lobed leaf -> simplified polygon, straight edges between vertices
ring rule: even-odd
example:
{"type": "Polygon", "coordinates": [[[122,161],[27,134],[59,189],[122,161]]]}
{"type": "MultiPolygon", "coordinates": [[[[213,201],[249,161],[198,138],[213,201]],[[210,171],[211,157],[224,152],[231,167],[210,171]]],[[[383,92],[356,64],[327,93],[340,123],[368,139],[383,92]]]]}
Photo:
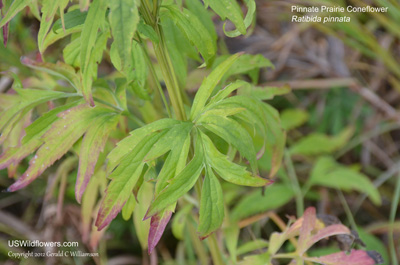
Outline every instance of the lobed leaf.
{"type": "Polygon", "coordinates": [[[157,133],[151,134],[143,138],[143,140],[138,143],[126,157],[124,157],[119,165],[108,178],[112,179],[108,186],[100,207],[97,217],[95,226],[96,225],[100,231],[113,220],[121,210],[131,194],[142,172],[144,165],[143,159],[157,141],[165,134],[165,132],[157,133]]]}
{"type": "Polygon", "coordinates": [[[193,187],[204,167],[204,153],[201,147],[200,137],[198,137],[196,142],[195,153],[193,158],[181,172],[176,176],[172,179],[168,186],[159,193],[155,198],[148,210],[146,214],[145,219],[146,219],[156,214],[164,209],[169,206],[173,204],[181,197],[185,194],[193,187]]]}
{"type": "Polygon", "coordinates": [[[12,164],[18,164],[20,161],[40,147],[43,142],[41,138],[54,122],[59,119],[57,116],[58,113],[66,110],[76,105],[79,102],[73,102],[54,109],[46,113],[36,120],[31,124],[25,128],[26,135],[22,138],[21,143],[23,146],[23,148],[19,147],[13,147],[6,149],[0,157],[0,169],[3,169],[7,167],[12,164]]]}
{"type": "Polygon", "coordinates": [[[199,115],[201,111],[204,107],[207,101],[211,95],[215,87],[219,82],[232,65],[238,58],[241,54],[236,54],[231,56],[223,62],[215,69],[205,78],[195,96],[190,114],[190,118],[193,120],[199,115]]]}
{"type": "Polygon", "coordinates": [[[192,12],[184,8],[182,12],[178,7],[172,5],[168,5],[164,7],[169,11],[166,14],[170,17],[181,30],[189,41],[195,46],[199,52],[203,57],[207,64],[212,60],[216,53],[216,43],[215,38],[212,37],[209,32],[200,21],[192,12]]]}
{"type": "Polygon", "coordinates": [[[131,131],[129,136],[120,141],[115,148],[111,151],[107,157],[108,160],[107,169],[108,172],[112,171],[120,162],[124,156],[125,156],[134,149],[137,144],[141,142],[143,138],[152,133],[170,128],[180,123],[181,122],[174,119],[165,118],[165,119],[158,120],[135,130],[131,131]]]}
{"type": "Polygon", "coordinates": [[[220,177],[227,181],[238,185],[258,187],[268,185],[270,182],[270,180],[262,178],[258,176],[253,175],[247,171],[245,167],[240,166],[228,160],[228,157],[219,152],[210,139],[210,138],[203,133],[200,133],[205,154],[207,163],[217,172],[220,177]]]}
{"type": "Polygon", "coordinates": [[[89,126],[83,138],[80,149],[79,158],[79,164],[77,178],[75,188],[75,196],[78,202],[80,202],[83,194],[90,179],[94,172],[95,168],[100,152],[102,152],[105,145],[107,141],[109,133],[114,129],[118,122],[120,116],[115,113],[110,113],[110,115],[105,115],[97,119],[95,123],[89,126]]]}
{"type": "Polygon", "coordinates": [[[0,28],[1,28],[7,24],[14,16],[24,8],[29,5],[32,0],[14,0],[8,9],[4,16],[0,21],[0,28]]]}
{"type": "Polygon", "coordinates": [[[62,118],[53,123],[51,127],[43,136],[44,143],[38,150],[34,158],[30,160],[28,168],[22,176],[12,185],[8,189],[10,192],[18,190],[28,185],[38,176],[43,173],[45,169],[51,165],[65,154],[70,148],[84,133],[91,123],[96,121],[97,116],[103,115],[111,112],[110,110],[98,107],[92,108],[85,104],[83,104],[58,114],[58,116],[62,118]]]}
{"type": "Polygon", "coordinates": [[[203,117],[198,121],[203,127],[219,136],[231,145],[235,147],[240,153],[244,157],[248,160],[253,171],[253,173],[257,171],[256,153],[254,148],[253,141],[251,137],[247,131],[237,122],[233,119],[225,117],[214,115],[208,115],[203,117]]]}
{"type": "Polygon", "coordinates": [[[223,194],[221,186],[218,180],[212,171],[211,167],[206,167],[206,173],[203,184],[201,194],[198,231],[202,239],[219,228],[222,224],[224,217],[224,205],[223,194]]]}

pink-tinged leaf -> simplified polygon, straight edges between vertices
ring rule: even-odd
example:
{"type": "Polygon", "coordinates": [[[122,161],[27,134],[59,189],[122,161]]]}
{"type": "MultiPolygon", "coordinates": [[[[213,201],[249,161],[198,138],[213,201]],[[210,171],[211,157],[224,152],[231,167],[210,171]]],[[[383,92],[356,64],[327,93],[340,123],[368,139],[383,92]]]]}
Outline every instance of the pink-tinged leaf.
{"type": "Polygon", "coordinates": [[[59,119],[57,116],[58,113],[66,110],[76,105],[78,102],[73,102],[54,109],[44,114],[25,129],[26,135],[22,139],[22,143],[23,148],[20,148],[19,146],[7,148],[4,153],[0,157],[0,169],[3,169],[7,167],[12,164],[18,164],[20,161],[33,152],[44,142],[41,138],[45,132],[49,129],[54,122],[59,119]]]}
{"type": "Polygon", "coordinates": [[[347,235],[351,235],[351,232],[348,228],[341,224],[336,224],[324,228],[320,230],[307,241],[305,246],[305,250],[309,249],[311,246],[322,239],[327,238],[331,236],[347,234],[347,235]]]}
{"type": "Polygon", "coordinates": [[[62,118],[53,123],[51,127],[43,136],[44,143],[38,150],[34,158],[30,160],[29,167],[21,177],[12,185],[7,190],[11,192],[21,189],[29,184],[38,176],[43,173],[45,169],[52,165],[55,161],[62,157],[70,148],[84,133],[93,121],[95,121],[94,117],[105,111],[111,112],[107,109],[92,108],[85,103],[57,115],[62,118]]]}
{"type": "Polygon", "coordinates": [[[150,227],[148,239],[148,252],[150,255],[158,243],[171,217],[173,209],[175,208],[175,204],[174,203],[173,208],[169,207],[161,212],[151,217],[150,227]]]}
{"type": "Polygon", "coordinates": [[[346,252],[341,252],[328,255],[320,257],[315,257],[305,258],[305,260],[314,262],[326,265],[372,265],[379,264],[383,261],[379,254],[375,252],[370,252],[362,250],[352,250],[350,254],[346,254],[346,252]]]}
{"type": "Polygon", "coordinates": [[[143,160],[145,156],[161,136],[165,134],[165,132],[157,133],[144,137],[142,141],[138,143],[130,153],[124,157],[119,165],[112,173],[109,177],[112,179],[106,190],[106,194],[103,198],[97,217],[95,226],[96,225],[100,231],[113,220],[121,210],[131,194],[141,174],[144,165],[143,160]]]}
{"type": "Polygon", "coordinates": [[[297,251],[302,255],[307,249],[306,246],[308,241],[311,236],[311,231],[315,228],[316,220],[316,211],[314,207],[309,207],[304,212],[302,225],[300,229],[300,233],[299,238],[297,251]]]}
{"type": "Polygon", "coordinates": [[[76,200],[80,203],[83,194],[90,179],[94,172],[95,166],[97,162],[99,155],[103,150],[108,138],[109,133],[114,129],[118,122],[119,116],[120,115],[112,114],[103,117],[89,127],[83,139],[80,150],[79,159],[79,165],[75,189],[76,200]]]}
{"type": "Polygon", "coordinates": [[[6,23],[3,28],[3,41],[5,48],[6,46],[8,41],[9,31],[9,23],[6,23]]]}

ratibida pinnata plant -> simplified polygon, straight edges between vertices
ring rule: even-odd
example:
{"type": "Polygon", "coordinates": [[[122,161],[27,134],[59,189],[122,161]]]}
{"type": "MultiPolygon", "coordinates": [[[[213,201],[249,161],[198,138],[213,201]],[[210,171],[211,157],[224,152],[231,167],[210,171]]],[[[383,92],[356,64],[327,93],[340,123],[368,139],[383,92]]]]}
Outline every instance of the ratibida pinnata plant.
{"type": "MultiPolygon", "coordinates": [[[[10,20],[24,9],[41,22],[37,38],[39,52],[35,60],[23,57],[21,63],[33,70],[32,76],[21,82],[15,74],[12,90],[0,96],[0,128],[3,153],[0,158],[0,169],[8,168],[9,175],[17,180],[7,189],[12,192],[23,189],[46,171],[52,164],[61,159],[59,170],[71,171],[77,167],[75,190],[76,201],[82,204],[82,235],[85,243],[93,232],[98,237],[98,230],[104,230],[119,213],[127,220],[133,215],[134,224],[142,247],[152,253],[175,211],[178,217],[193,213],[197,222],[197,236],[202,239],[209,237],[210,250],[214,264],[224,264],[213,233],[223,225],[225,215],[224,198],[221,180],[238,185],[254,187],[266,187],[280,168],[285,144],[285,133],[281,126],[278,112],[264,101],[288,92],[289,88],[257,87],[259,68],[273,67],[267,59],[259,55],[235,54],[217,54],[217,36],[211,17],[213,12],[226,22],[223,29],[226,36],[233,37],[247,34],[254,20],[256,6],[254,0],[244,1],[247,10],[245,16],[239,3],[235,0],[179,1],[144,0],[42,1],[16,0],[3,2],[0,26],[7,33],[10,20]],[[192,100],[188,92],[188,63],[200,65],[199,69],[204,77],[192,100]],[[48,47],[62,39],[68,43],[63,48],[63,59],[53,64],[45,58],[48,47]],[[270,161],[268,178],[259,176],[257,159],[265,154],[270,161]],[[26,158],[30,158],[28,169],[19,177],[16,170],[26,158]],[[99,63],[113,65],[113,72],[98,74],[99,63]],[[91,215],[96,210],[95,229],[91,229],[91,215]],[[252,83],[236,79],[247,74],[252,83]],[[254,142],[261,139],[261,147],[256,150],[254,142]],[[160,80],[165,84],[165,91],[160,80]]],[[[177,236],[182,235],[182,227],[174,226],[173,231],[177,236]]],[[[268,251],[268,257],[277,257],[275,252],[268,251]]],[[[6,45],[9,36],[5,34],[3,40],[6,45]]]]}

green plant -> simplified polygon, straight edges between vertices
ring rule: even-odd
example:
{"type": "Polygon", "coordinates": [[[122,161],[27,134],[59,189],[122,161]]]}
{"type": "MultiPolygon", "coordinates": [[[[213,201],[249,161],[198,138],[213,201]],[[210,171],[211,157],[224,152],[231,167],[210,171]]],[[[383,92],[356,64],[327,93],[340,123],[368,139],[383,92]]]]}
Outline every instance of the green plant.
{"type": "MultiPolygon", "coordinates": [[[[39,77],[23,87],[16,75],[13,87],[17,94],[2,96],[4,101],[0,124],[4,152],[0,158],[1,168],[15,168],[24,158],[37,151],[30,160],[28,169],[7,190],[11,192],[26,187],[56,161],[66,155],[71,148],[79,159],[75,190],[76,200],[87,207],[82,198],[94,175],[105,175],[110,179],[97,216],[96,225],[101,231],[122,210],[126,220],[133,213],[135,198],[145,182],[154,183],[154,199],[151,193],[145,195],[151,203],[143,219],[151,218],[148,242],[149,253],[154,249],[175,209],[178,200],[195,186],[199,205],[198,235],[204,239],[221,226],[224,218],[223,194],[218,176],[226,181],[239,185],[262,187],[269,184],[270,180],[258,176],[257,155],[252,138],[252,134],[260,134],[274,150],[270,176],[274,176],[280,164],[284,142],[284,134],[279,124],[279,116],[274,109],[252,95],[248,88],[254,86],[244,81],[232,82],[220,89],[232,76],[270,65],[269,61],[262,57],[236,54],[228,57],[217,55],[216,34],[207,11],[199,1],[187,1],[186,8],[171,1],[135,1],[131,0],[80,2],[81,5],[70,5],[68,1],[42,1],[40,6],[38,2],[16,0],[2,8],[4,15],[0,23],[5,33],[12,17],[27,6],[40,20],[38,43],[41,60],[32,60],[26,57],[20,59],[23,64],[38,71],[39,77]],[[191,104],[184,90],[187,55],[212,70],[201,84],[191,104]],[[68,36],[70,40],[63,50],[64,62],[47,62],[45,52],[50,45],[68,36]],[[104,51],[108,54],[116,71],[106,76],[98,76],[98,66],[103,60],[104,51]],[[249,162],[249,169],[234,162],[237,153],[249,162]],[[159,82],[159,71],[166,86],[169,102],[159,82]],[[153,45],[157,66],[153,65],[149,42],[153,45]],[[52,101],[53,108],[47,111],[43,104],[52,101]],[[40,115],[28,127],[34,112],[40,115]],[[238,88],[241,92],[237,96],[228,97],[238,88]],[[249,60],[255,64],[251,68],[247,66],[249,60]],[[125,132],[134,128],[127,137],[125,132]],[[108,46],[108,40],[112,36],[112,43],[108,46]],[[41,9],[41,15],[33,12],[41,9]],[[55,80],[68,81],[59,84],[55,80]],[[20,139],[24,131],[26,135],[20,139]]],[[[222,18],[230,20],[237,29],[225,32],[229,37],[244,34],[254,19],[255,1],[248,1],[249,11],[244,19],[237,1],[211,1],[206,3],[222,18]]],[[[267,89],[260,91],[270,97],[279,92],[267,89]]],[[[257,73],[253,71],[251,77],[256,78],[257,73]]]]}
{"type": "MultiPolygon", "coordinates": [[[[6,63],[23,69],[20,74],[5,72],[14,78],[12,89],[0,97],[1,109],[0,127],[3,152],[0,158],[0,168],[7,168],[10,176],[17,179],[8,189],[9,193],[19,190],[31,183],[56,161],[60,160],[55,178],[60,180],[60,195],[65,191],[66,179],[76,174],[75,195],[76,201],[81,203],[83,239],[95,248],[101,234],[121,211],[125,221],[132,217],[141,246],[150,253],[154,250],[174,212],[178,209],[172,221],[172,231],[178,239],[190,238],[201,264],[207,263],[206,252],[198,237],[206,240],[214,264],[223,264],[229,262],[213,233],[222,226],[231,263],[236,263],[239,255],[267,246],[263,240],[238,248],[239,221],[249,216],[281,206],[295,197],[299,214],[304,210],[303,197],[313,185],[337,186],[313,173],[303,192],[294,174],[288,177],[281,167],[286,137],[278,112],[264,101],[289,92],[290,88],[256,87],[259,69],[273,66],[268,60],[259,55],[218,53],[217,35],[210,15],[212,11],[235,26],[234,31],[223,27],[225,35],[232,37],[246,34],[254,20],[255,4],[253,0],[246,0],[247,14],[243,15],[239,3],[233,0],[188,1],[135,0],[95,1],[36,1],[17,0],[4,2],[0,26],[3,30],[3,42],[7,44],[9,21],[28,5],[31,15],[40,21],[37,42],[39,53],[35,61],[23,56],[20,66],[11,56],[6,63]],[[230,213],[229,208],[238,194],[244,193],[237,186],[266,187],[276,174],[284,181],[265,190],[265,197],[260,190],[253,191],[249,200],[245,196],[230,213]],[[49,52],[48,47],[61,40],[63,62],[49,52]],[[260,176],[258,158],[269,178],[260,176]],[[194,86],[196,90],[193,101],[188,86],[194,86]],[[204,80],[200,84],[196,84],[196,74],[204,80]],[[93,227],[91,214],[98,213],[93,227]],[[252,82],[239,80],[246,75],[252,82]],[[24,159],[29,160],[29,165],[25,171],[24,159]],[[100,71],[101,66],[108,67],[110,71],[100,71]],[[260,199],[266,204],[256,204],[260,199]],[[32,68],[33,73],[23,67],[32,68]]],[[[292,154],[309,155],[330,152],[344,145],[352,133],[350,129],[336,137],[314,134],[293,146],[287,152],[288,162],[292,154]],[[315,150],[315,140],[323,150],[315,150]]],[[[334,166],[335,170],[368,182],[362,175],[345,169],[328,158],[321,158],[314,167],[334,166]]],[[[375,201],[379,201],[379,194],[369,186],[361,188],[343,184],[343,190],[355,188],[367,192],[375,201]]],[[[275,255],[272,251],[270,243],[268,254],[275,255]]]]}

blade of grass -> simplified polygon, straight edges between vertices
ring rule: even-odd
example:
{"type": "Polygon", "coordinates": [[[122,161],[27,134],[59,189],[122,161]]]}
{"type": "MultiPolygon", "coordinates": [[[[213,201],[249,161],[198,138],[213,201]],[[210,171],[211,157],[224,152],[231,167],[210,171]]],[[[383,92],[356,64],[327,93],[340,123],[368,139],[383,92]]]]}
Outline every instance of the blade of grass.
{"type": "Polygon", "coordinates": [[[398,174],[396,183],[395,192],[393,196],[391,207],[390,215],[389,219],[390,229],[388,235],[389,233],[389,247],[391,258],[392,263],[390,264],[396,265],[400,264],[398,262],[395,246],[394,237],[394,224],[397,210],[400,200],[400,174],[398,174]]]}

